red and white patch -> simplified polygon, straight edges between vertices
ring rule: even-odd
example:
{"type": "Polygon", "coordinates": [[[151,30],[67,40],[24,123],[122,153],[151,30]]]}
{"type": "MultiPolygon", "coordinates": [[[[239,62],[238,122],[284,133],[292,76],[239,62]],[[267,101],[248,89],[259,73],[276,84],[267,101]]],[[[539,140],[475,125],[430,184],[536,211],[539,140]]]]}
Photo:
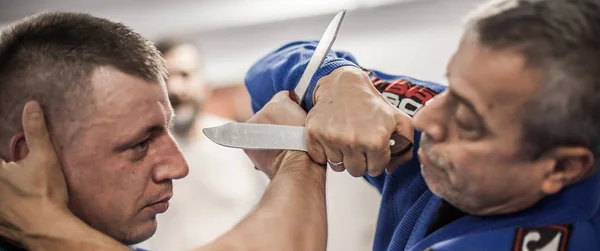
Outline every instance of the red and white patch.
{"type": "Polygon", "coordinates": [[[373,84],[380,93],[394,106],[408,115],[412,116],[423,106],[434,97],[439,93],[427,87],[417,85],[405,79],[399,79],[391,82],[379,79],[366,69],[369,74],[373,84]]]}
{"type": "Polygon", "coordinates": [[[525,227],[518,228],[516,232],[512,251],[566,251],[571,231],[571,225],[553,225],[553,226],[529,228],[525,227]]]}

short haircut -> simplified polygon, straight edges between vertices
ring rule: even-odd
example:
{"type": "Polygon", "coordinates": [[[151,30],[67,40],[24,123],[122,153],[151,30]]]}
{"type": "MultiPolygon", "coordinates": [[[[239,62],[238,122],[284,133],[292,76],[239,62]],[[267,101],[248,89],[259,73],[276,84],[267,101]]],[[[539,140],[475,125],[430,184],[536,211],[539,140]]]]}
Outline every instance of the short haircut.
{"type": "Polygon", "coordinates": [[[12,135],[22,130],[21,117],[24,104],[31,99],[39,101],[46,115],[50,132],[58,130],[72,122],[78,120],[76,114],[92,102],[90,79],[92,73],[98,66],[111,66],[125,73],[151,81],[162,81],[167,77],[163,59],[151,43],[125,25],[82,13],[46,12],[21,19],[3,30],[0,37],[0,156],[7,157],[6,147],[12,135]]]}
{"type": "MultiPolygon", "coordinates": [[[[596,160],[600,160],[600,1],[596,0],[501,0],[491,2],[482,11],[476,12],[469,28],[478,34],[479,41],[482,45],[495,50],[507,50],[516,52],[524,56],[527,68],[539,70],[542,76],[537,93],[523,109],[524,146],[531,157],[538,158],[547,151],[559,146],[582,146],[591,150],[596,160]]],[[[597,170],[600,161],[595,161],[597,170]]]]}

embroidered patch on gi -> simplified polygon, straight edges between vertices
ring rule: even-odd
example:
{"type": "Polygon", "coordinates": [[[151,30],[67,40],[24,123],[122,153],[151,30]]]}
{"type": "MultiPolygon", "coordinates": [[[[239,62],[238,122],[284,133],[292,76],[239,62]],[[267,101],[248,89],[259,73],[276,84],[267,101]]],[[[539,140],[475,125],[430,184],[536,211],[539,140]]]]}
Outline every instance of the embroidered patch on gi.
{"type": "Polygon", "coordinates": [[[553,225],[553,226],[529,228],[525,227],[517,228],[512,251],[566,251],[569,238],[572,226],[570,225],[553,225]]]}
{"type": "Polygon", "coordinates": [[[398,79],[391,82],[379,79],[373,73],[369,72],[370,77],[373,84],[380,93],[394,106],[408,115],[412,116],[424,105],[439,93],[427,87],[418,85],[406,79],[398,79]]]}

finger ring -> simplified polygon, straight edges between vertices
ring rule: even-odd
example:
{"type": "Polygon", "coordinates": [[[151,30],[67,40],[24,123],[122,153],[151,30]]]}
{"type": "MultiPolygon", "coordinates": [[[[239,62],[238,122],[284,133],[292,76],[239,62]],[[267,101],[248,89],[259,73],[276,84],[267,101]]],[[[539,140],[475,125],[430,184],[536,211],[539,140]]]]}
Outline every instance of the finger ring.
{"type": "Polygon", "coordinates": [[[337,162],[335,163],[328,159],[327,160],[330,166],[335,167],[342,165],[343,165],[343,161],[337,162]]]}

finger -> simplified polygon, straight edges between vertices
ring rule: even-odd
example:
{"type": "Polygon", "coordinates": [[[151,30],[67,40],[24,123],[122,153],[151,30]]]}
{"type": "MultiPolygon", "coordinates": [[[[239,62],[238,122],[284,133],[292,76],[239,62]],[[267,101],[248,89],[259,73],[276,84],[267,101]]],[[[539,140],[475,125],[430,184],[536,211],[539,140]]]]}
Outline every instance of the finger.
{"type": "Polygon", "coordinates": [[[367,173],[372,177],[376,177],[382,174],[385,168],[390,161],[391,152],[390,145],[390,140],[387,135],[387,131],[383,131],[379,133],[375,132],[374,131],[372,136],[368,138],[362,140],[362,142],[365,142],[364,152],[366,153],[367,167],[367,173]]]}
{"type": "Polygon", "coordinates": [[[329,165],[332,170],[336,172],[342,172],[346,170],[343,163],[340,164],[335,166],[329,165]]]}
{"type": "Polygon", "coordinates": [[[391,161],[386,167],[385,171],[389,176],[389,174],[393,174],[397,169],[398,168],[398,164],[395,163],[395,161],[391,161]]]}
{"type": "Polygon", "coordinates": [[[386,168],[386,173],[388,174],[392,174],[396,171],[398,167],[413,159],[413,155],[414,147],[412,147],[408,152],[400,157],[392,159],[386,168]]]}
{"type": "Polygon", "coordinates": [[[26,142],[29,149],[32,154],[46,154],[50,159],[46,159],[46,161],[55,160],[55,156],[54,151],[46,125],[44,115],[39,104],[35,101],[30,101],[25,106],[23,113],[23,125],[26,142]]]}
{"type": "Polygon", "coordinates": [[[367,151],[366,155],[367,165],[367,173],[372,177],[376,177],[382,174],[387,165],[390,163],[391,152],[387,146],[387,150],[373,150],[367,151]]]}
{"type": "Polygon", "coordinates": [[[308,127],[305,127],[305,141],[307,146],[307,150],[309,155],[314,162],[323,165],[327,163],[326,158],[325,151],[321,144],[315,137],[315,136],[317,132],[311,127],[306,126],[308,127]]]}
{"type": "MultiPolygon", "coordinates": [[[[326,155],[326,158],[333,163],[336,163],[343,162],[343,157],[342,152],[338,150],[330,147],[324,146],[324,150],[326,155]]],[[[337,172],[343,172],[345,169],[343,163],[339,165],[332,165],[330,164],[331,169],[337,172]]]]}
{"type": "Polygon", "coordinates": [[[407,139],[414,144],[414,128],[412,118],[406,114],[402,112],[398,111],[394,116],[395,116],[396,124],[396,129],[397,133],[403,136],[407,139]]]}
{"type": "Polygon", "coordinates": [[[9,165],[8,164],[4,159],[0,158],[0,170],[5,168],[9,165]]]}
{"type": "Polygon", "coordinates": [[[284,90],[275,94],[273,98],[270,100],[276,101],[280,101],[289,100],[293,101],[290,95],[291,95],[289,91],[285,90],[284,90]]]}
{"type": "Polygon", "coordinates": [[[366,166],[367,166],[365,154],[361,151],[353,149],[347,148],[342,151],[344,162],[344,166],[348,173],[354,177],[363,177],[366,173],[366,166]]]}
{"type": "MultiPolygon", "coordinates": [[[[401,112],[397,112],[399,113],[395,113],[396,127],[396,132],[401,136],[408,140],[411,144],[408,145],[414,145],[414,128],[412,118],[401,112]]],[[[394,161],[397,161],[397,163],[403,163],[412,159],[413,153],[412,149],[405,151],[407,152],[400,156],[394,156],[394,161]]],[[[390,170],[386,170],[387,172],[391,173],[390,170]]]]}

